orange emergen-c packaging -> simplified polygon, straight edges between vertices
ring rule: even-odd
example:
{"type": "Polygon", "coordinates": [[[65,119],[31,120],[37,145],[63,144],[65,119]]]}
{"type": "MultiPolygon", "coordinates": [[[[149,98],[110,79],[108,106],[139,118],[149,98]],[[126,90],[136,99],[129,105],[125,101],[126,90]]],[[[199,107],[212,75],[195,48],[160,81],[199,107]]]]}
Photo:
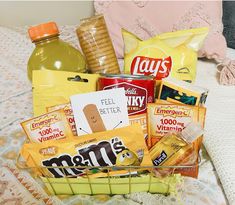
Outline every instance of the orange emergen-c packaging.
{"type": "Polygon", "coordinates": [[[186,126],[188,124],[191,122],[197,122],[203,127],[204,127],[206,108],[204,107],[186,105],[182,104],[172,103],[164,101],[157,100],[156,103],[152,103],[148,104],[147,113],[148,134],[149,138],[148,145],[151,147],[157,142],[161,139],[162,136],[170,132],[181,132],[186,126]]]}
{"type": "Polygon", "coordinates": [[[70,127],[63,109],[59,109],[61,110],[56,110],[34,118],[28,120],[21,123],[21,125],[25,132],[30,142],[37,143],[41,143],[47,141],[63,139],[68,139],[74,136],[73,135],[73,134],[70,127]]]}
{"type": "Polygon", "coordinates": [[[77,132],[75,123],[73,111],[71,107],[71,104],[69,103],[65,103],[67,104],[62,104],[49,107],[45,108],[47,109],[47,112],[54,111],[54,110],[63,109],[65,113],[66,116],[71,128],[72,132],[74,136],[77,136],[77,132]]]}
{"type": "MultiPolygon", "coordinates": [[[[203,127],[204,127],[206,108],[197,106],[192,106],[181,104],[172,103],[161,101],[157,101],[154,103],[148,104],[147,114],[148,134],[148,143],[149,149],[155,144],[166,134],[170,132],[181,132],[189,123],[193,122],[197,122],[203,127]]],[[[184,168],[180,170],[180,173],[188,176],[197,177],[198,173],[198,167],[184,168]]],[[[195,140],[192,144],[195,152],[198,153],[200,149],[202,142],[202,136],[195,140]]]]}
{"type": "Polygon", "coordinates": [[[32,143],[24,144],[21,151],[21,154],[29,167],[45,167],[45,169],[38,169],[36,170],[45,176],[59,177],[72,176],[79,176],[85,174],[85,169],[79,166],[151,166],[152,164],[148,150],[145,144],[143,134],[140,126],[138,125],[129,126],[112,130],[85,135],[78,138],[73,138],[72,140],[48,141],[40,144],[32,143]],[[74,166],[69,168],[68,166],[74,166]]]}

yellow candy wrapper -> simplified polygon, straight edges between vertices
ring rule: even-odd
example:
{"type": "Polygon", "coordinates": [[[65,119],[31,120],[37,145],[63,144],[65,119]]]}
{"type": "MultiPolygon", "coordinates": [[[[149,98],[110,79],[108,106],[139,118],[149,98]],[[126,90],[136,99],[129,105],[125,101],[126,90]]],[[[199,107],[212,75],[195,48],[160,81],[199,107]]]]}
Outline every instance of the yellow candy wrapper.
{"type": "Polygon", "coordinates": [[[144,41],[138,38],[133,34],[125,30],[122,30],[125,48],[124,65],[124,69],[125,73],[131,74],[142,75],[150,75],[155,76],[156,80],[160,80],[169,76],[181,80],[192,82],[195,80],[196,74],[197,52],[201,47],[205,38],[208,33],[208,28],[204,27],[195,29],[185,30],[161,34],[144,41]]]}
{"type": "Polygon", "coordinates": [[[70,126],[74,136],[77,136],[77,132],[75,122],[73,111],[70,103],[65,103],[67,104],[62,104],[49,107],[45,108],[47,109],[47,112],[54,111],[54,110],[63,109],[64,111],[70,126]]]}
{"type": "Polygon", "coordinates": [[[131,166],[151,166],[152,164],[144,139],[141,127],[137,125],[130,126],[113,130],[86,135],[81,137],[68,140],[53,141],[53,143],[49,141],[41,144],[24,144],[21,151],[21,154],[29,167],[41,167],[39,166],[49,167],[43,173],[41,168],[36,170],[42,174],[53,177],[76,176],[82,176],[84,173],[84,169],[80,168],[68,168],[68,166],[131,166]]]}
{"type": "Polygon", "coordinates": [[[30,141],[36,143],[41,143],[46,141],[66,139],[71,139],[72,135],[73,137],[72,131],[69,125],[65,114],[62,108],[61,110],[56,110],[40,116],[33,118],[21,123],[21,125],[30,141]]]}
{"type": "Polygon", "coordinates": [[[33,104],[34,116],[37,116],[46,113],[46,108],[52,106],[60,104],[68,103],[71,95],[90,92],[96,91],[96,83],[99,76],[98,74],[88,74],[72,72],[59,71],[45,70],[34,70],[33,73],[33,81],[32,79],[33,87],[33,104]]]}

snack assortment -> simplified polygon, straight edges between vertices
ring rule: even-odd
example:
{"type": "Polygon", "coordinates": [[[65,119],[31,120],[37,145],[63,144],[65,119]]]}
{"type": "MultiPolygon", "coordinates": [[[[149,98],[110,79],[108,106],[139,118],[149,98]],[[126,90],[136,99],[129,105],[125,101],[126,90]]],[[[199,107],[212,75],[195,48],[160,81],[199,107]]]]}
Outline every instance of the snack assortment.
{"type": "Polygon", "coordinates": [[[84,179],[90,176],[90,178],[127,177],[152,174],[158,177],[162,177],[174,173],[197,178],[199,153],[202,142],[206,111],[205,105],[208,89],[197,87],[189,83],[194,81],[196,76],[196,70],[197,52],[208,32],[208,28],[201,28],[162,34],[147,40],[143,41],[127,31],[123,30],[123,38],[125,45],[124,74],[120,74],[119,67],[103,15],[93,17],[81,20],[81,24],[76,31],[83,52],[86,58],[90,74],[84,73],[51,70],[49,69],[33,71],[33,98],[34,118],[21,123],[24,130],[29,140],[23,145],[20,153],[28,167],[33,167],[36,174],[42,177],[59,178],[77,178],[84,179]],[[162,166],[170,167],[164,170],[162,166]],[[107,167],[113,170],[108,172],[107,167]]]}

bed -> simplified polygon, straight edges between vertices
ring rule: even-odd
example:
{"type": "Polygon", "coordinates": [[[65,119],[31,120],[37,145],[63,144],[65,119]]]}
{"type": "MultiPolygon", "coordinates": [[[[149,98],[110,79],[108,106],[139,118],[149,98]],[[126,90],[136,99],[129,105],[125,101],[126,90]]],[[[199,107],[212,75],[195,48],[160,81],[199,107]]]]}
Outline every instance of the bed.
{"type": "MultiPolygon", "coordinates": [[[[235,113],[233,107],[235,100],[235,87],[230,87],[220,86],[217,81],[217,73],[216,66],[212,62],[199,60],[197,68],[198,69],[196,85],[207,87],[210,91],[207,103],[208,110],[206,122],[206,133],[204,141],[204,146],[201,152],[201,161],[199,175],[198,179],[189,178],[185,177],[182,185],[178,187],[176,193],[168,196],[146,193],[136,193],[125,195],[105,196],[107,195],[89,196],[82,195],[76,196],[61,196],[57,197],[48,195],[39,183],[34,180],[30,174],[24,171],[17,169],[14,162],[25,137],[19,124],[22,120],[32,117],[32,100],[31,83],[27,80],[26,70],[27,60],[33,48],[31,43],[26,34],[26,27],[16,27],[12,28],[0,27],[0,73],[0,112],[1,114],[0,123],[0,204],[107,204],[128,204],[132,205],[139,204],[183,204],[192,205],[196,204],[205,205],[223,205],[228,204],[228,199],[231,204],[235,204],[235,179],[233,173],[235,163],[233,157],[235,153],[235,146],[233,138],[235,131],[233,124],[235,113]]],[[[64,26],[60,28],[62,38],[77,47],[78,42],[76,36],[72,34],[76,26],[64,26]]],[[[235,50],[228,49],[228,54],[231,58],[235,56],[235,50]]],[[[121,64],[123,60],[119,60],[121,64]]]]}

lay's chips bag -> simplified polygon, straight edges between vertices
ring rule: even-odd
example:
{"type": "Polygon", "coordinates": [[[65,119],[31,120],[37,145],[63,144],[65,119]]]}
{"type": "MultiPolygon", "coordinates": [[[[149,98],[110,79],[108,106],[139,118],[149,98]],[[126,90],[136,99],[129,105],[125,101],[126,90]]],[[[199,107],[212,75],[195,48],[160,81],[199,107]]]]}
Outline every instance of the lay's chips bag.
{"type": "Polygon", "coordinates": [[[122,31],[123,38],[125,47],[124,65],[124,69],[125,73],[139,75],[150,75],[155,76],[156,80],[160,80],[169,76],[177,79],[182,80],[189,82],[194,82],[196,75],[197,52],[201,47],[204,40],[208,33],[208,28],[204,27],[204,28],[193,29],[160,34],[145,41],[138,38],[133,34],[125,30],[122,31]]]}

